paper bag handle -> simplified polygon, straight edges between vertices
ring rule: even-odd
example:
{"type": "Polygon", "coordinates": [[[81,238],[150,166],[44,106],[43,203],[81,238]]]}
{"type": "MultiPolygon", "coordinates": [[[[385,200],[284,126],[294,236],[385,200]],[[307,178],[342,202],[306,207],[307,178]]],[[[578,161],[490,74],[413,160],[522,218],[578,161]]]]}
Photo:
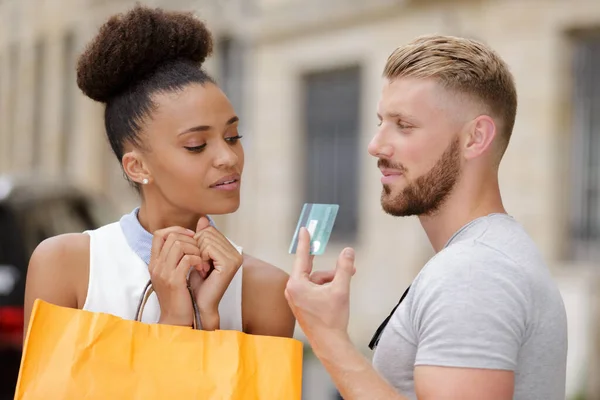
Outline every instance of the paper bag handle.
{"type": "MultiPolygon", "coordinates": [[[[151,280],[150,279],[146,285],[137,307],[135,318],[136,321],[141,322],[144,309],[147,302],[150,296],[154,291],[151,280]]],[[[188,279],[188,285],[187,287],[189,292],[193,307],[193,312],[194,316],[193,323],[193,329],[201,330],[201,324],[199,312],[197,304],[191,287],[188,279]]]]}

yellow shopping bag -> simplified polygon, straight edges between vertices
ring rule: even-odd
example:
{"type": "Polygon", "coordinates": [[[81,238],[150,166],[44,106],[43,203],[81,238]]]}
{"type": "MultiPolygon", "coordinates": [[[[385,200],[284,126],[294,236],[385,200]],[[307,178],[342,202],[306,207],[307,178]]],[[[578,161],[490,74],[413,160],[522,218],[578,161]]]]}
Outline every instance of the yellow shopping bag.
{"type": "Polygon", "coordinates": [[[294,339],[260,336],[234,331],[209,331],[139,322],[145,300],[140,306],[137,321],[129,321],[110,315],[61,307],[37,300],[34,305],[25,344],[15,399],[71,399],[75,400],[94,399],[110,400],[121,399],[133,400],[174,399],[299,400],[301,396],[302,358],[302,343],[294,339]]]}

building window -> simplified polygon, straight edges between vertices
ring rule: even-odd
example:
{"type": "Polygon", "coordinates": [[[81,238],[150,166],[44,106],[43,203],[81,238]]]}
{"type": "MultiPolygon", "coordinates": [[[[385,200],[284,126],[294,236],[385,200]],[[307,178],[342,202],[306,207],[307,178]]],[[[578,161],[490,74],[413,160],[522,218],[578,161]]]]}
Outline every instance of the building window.
{"type": "Polygon", "coordinates": [[[339,204],[340,207],[331,239],[335,241],[355,241],[358,225],[358,195],[360,107],[361,91],[361,67],[353,66],[340,69],[310,73],[303,77],[304,93],[304,103],[305,175],[305,202],[339,204]]]}
{"type": "Polygon", "coordinates": [[[217,41],[217,47],[219,75],[220,86],[231,102],[237,114],[241,117],[243,110],[244,67],[245,49],[241,41],[230,37],[226,36],[217,41]]]}
{"type": "Polygon", "coordinates": [[[33,125],[32,129],[33,133],[32,142],[32,164],[34,169],[41,169],[41,164],[42,149],[44,145],[43,132],[43,113],[45,89],[46,84],[45,79],[46,52],[44,39],[40,39],[36,44],[34,50],[34,82],[33,105],[33,125]]]}
{"type": "Polygon", "coordinates": [[[585,261],[591,261],[600,259],[600,73],[600,35],[583,39],[576,43],[574,65],[574,77],[575,81],[573,105],[574,139],[572,186],[572,207],[571,218],[572,246],[572,255],[576,260],[585,261]]]}
{"type": "Polygon", "coordinates": [[[63,38],[63,48],[62,97],[61,132],[60,130],[61,143],[60,152],[61,169],[63,174],[68,174],[70,163],[70,149],[73,143],[74,125],[73,120],[75,112],[75,104],[74,100],[76,93],[76,46],[75,35],[72,31],[68,31],[63,38]]]}

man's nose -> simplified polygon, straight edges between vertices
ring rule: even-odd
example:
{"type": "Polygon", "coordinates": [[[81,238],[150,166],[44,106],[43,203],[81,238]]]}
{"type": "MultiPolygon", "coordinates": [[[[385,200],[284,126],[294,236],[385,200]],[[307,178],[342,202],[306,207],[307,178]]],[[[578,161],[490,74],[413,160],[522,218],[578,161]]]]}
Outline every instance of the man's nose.
{"type": "Polygon", "coordinates": [[[368,146],[368,153],[374,157],[381,158],[391,158],[393,155],[393,147],[387,142],[384,134],[379,130],[375,135],[370,142],[368,146]]]}

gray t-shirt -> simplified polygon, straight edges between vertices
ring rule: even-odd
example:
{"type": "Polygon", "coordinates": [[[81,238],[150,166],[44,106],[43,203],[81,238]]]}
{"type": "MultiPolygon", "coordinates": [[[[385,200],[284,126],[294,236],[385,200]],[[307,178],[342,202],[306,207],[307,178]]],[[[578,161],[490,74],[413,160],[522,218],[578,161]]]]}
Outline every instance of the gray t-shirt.
{"type": "Polygon", "coordinates": [[[561,295],[534,243],[519,223],[506,214],[492,214],[473,221],[457,232],[442,250],[431,259],[414,280],[406,297],[394,313],[382,335],[373,359],[374,367],[401,393],[411,399],[416,399],[414,384],[414,367],[421,365],[507,370],[515,372],[514,400],[565,400],[567,342],[567,318],[561,295]]]}

